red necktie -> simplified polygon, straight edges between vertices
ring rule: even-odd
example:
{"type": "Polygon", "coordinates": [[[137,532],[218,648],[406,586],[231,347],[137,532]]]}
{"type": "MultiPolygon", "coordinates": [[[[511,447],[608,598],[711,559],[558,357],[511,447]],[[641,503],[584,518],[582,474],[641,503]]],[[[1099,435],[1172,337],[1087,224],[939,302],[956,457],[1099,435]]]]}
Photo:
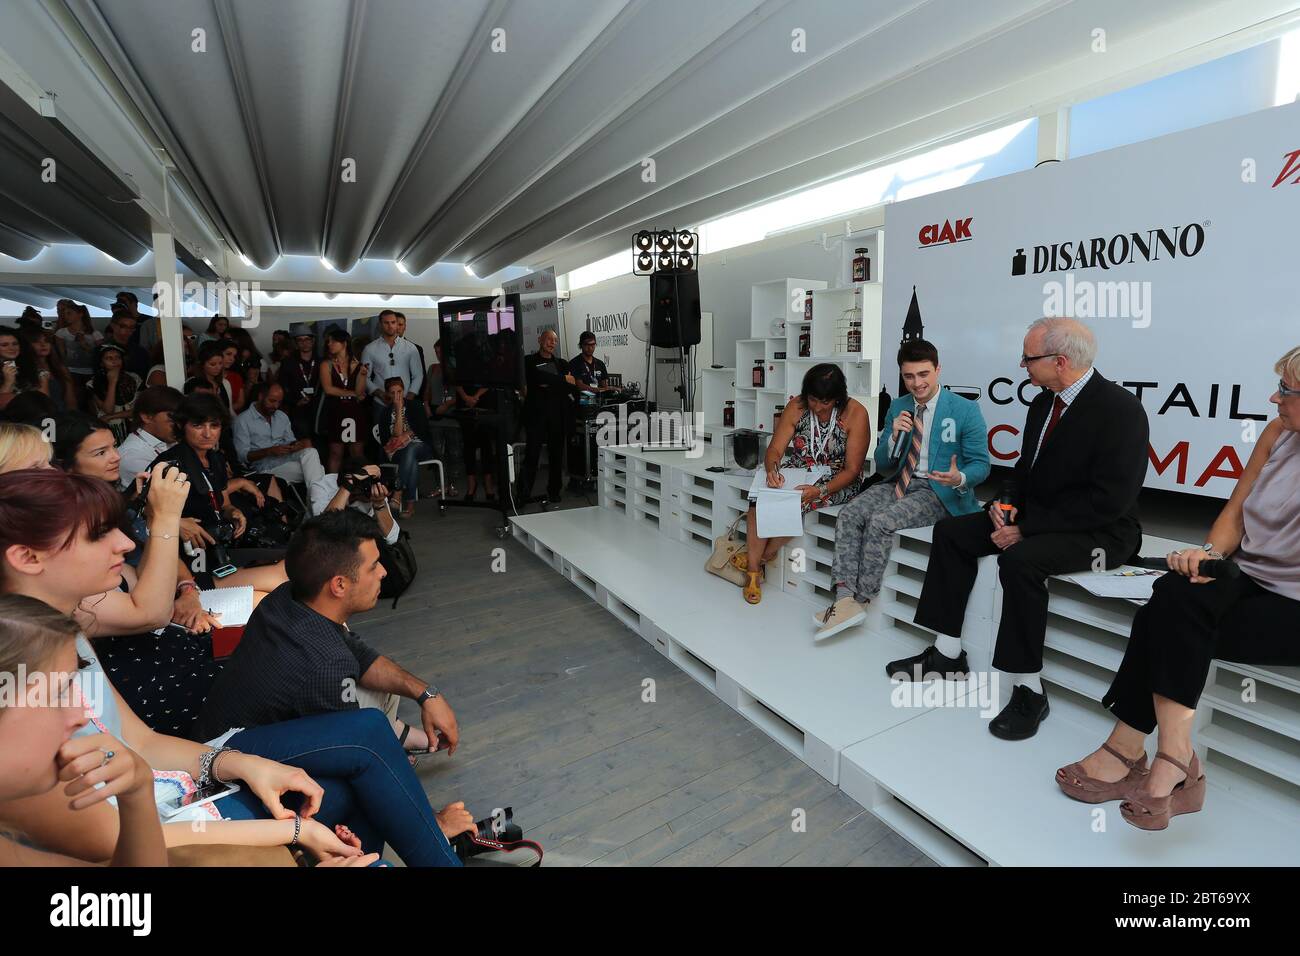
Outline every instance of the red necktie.
{"type": "Polygon", "coordinates": [[[1058,393],[1054,399],[1052,412],[1046,426],[1043,438],[1044,445],[1059,421],[1062,413],[1066,407],[1066,404],[1058,393]]]}

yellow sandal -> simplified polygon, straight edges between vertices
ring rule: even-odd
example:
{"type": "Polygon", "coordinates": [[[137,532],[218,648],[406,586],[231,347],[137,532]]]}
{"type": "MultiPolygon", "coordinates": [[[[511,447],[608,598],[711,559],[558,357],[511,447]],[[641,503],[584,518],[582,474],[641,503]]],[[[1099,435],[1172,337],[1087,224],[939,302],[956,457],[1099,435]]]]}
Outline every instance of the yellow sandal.
{"type": "Polygon", "coordinates": [[[759,572],[747,571],[748,581],[743,590],[743,595],[746,601],[752,605],[760,604],[761,598],[761,590],[760,579],[765,578],[764,566],[760,566],[759,572]]]}

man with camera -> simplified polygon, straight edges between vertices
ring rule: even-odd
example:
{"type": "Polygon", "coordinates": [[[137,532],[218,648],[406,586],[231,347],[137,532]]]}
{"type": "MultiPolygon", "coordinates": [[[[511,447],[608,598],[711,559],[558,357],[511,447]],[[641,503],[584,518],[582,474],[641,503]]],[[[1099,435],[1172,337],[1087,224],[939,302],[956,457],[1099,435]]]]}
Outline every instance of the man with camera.
{"type": "Polygon", "coordinates": [[[326,474],[309,485],[311,513],[315,516],[328,512],[351,508],[376,519],[387,544],[395,544],[401,531],[389,505],[389,489],[382,484],[380,468],[359,456],[350,456],[343,461],[337,474],[326,474]]]}

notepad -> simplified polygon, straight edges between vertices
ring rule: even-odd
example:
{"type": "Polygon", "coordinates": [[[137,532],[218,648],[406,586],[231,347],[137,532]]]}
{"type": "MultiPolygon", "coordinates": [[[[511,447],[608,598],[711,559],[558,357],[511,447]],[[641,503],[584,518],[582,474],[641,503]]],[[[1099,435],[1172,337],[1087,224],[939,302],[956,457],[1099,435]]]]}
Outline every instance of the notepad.
{"type": "Polygon", "coordinates": [[[792,487],[779,489],[764,488],[757,493],[755,498],[757,533],[762,538],[781,537],[797,537],[803,533],[803,525],[801,507],[802,493],[792,487]]]}
{"type": "Polygon", "coordinates": [[[254,590],[252,586],[235,587],[199,591],[199,601],[204,610],[212,614],[220,614],[220,627],[236,627],[246,625],[253,611],[253,594],[254,590]]]}
{"type": "Polygon", "coordinates": [[[772,489],[768,487],[766,471],[762,468],[756,469],[748,494],[749,498],[753,501],[759,492],[774,490],[795,490],[799,485],[809,485],[814,484],[821,478],[829,474],[829,469],[825,466],[816,466],[812,469],[796,468],[781,468],[780,471],[784,478],[782,489],[772,489]]]}

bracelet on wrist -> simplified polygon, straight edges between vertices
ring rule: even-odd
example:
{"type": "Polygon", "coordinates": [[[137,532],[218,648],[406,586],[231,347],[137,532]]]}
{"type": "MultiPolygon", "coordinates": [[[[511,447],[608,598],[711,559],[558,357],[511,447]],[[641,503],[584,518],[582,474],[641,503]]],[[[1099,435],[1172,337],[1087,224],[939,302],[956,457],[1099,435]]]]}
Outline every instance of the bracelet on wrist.
{"type": "Polygon", "coordinates": [[[290,843],[288,844],[289,848],[295,848],[298,844],[301,832],[301,818],[298,813],[294,813],[294,830],[293,837],[290,843]]]}
{"type": "Polygon", "coordinates": [[[174,595],[174,599],[178,599],[184,592],[192,590],[197,593],[200,589],[197,583],[192,580],[186,580],[178,584],[174,595]]]}

